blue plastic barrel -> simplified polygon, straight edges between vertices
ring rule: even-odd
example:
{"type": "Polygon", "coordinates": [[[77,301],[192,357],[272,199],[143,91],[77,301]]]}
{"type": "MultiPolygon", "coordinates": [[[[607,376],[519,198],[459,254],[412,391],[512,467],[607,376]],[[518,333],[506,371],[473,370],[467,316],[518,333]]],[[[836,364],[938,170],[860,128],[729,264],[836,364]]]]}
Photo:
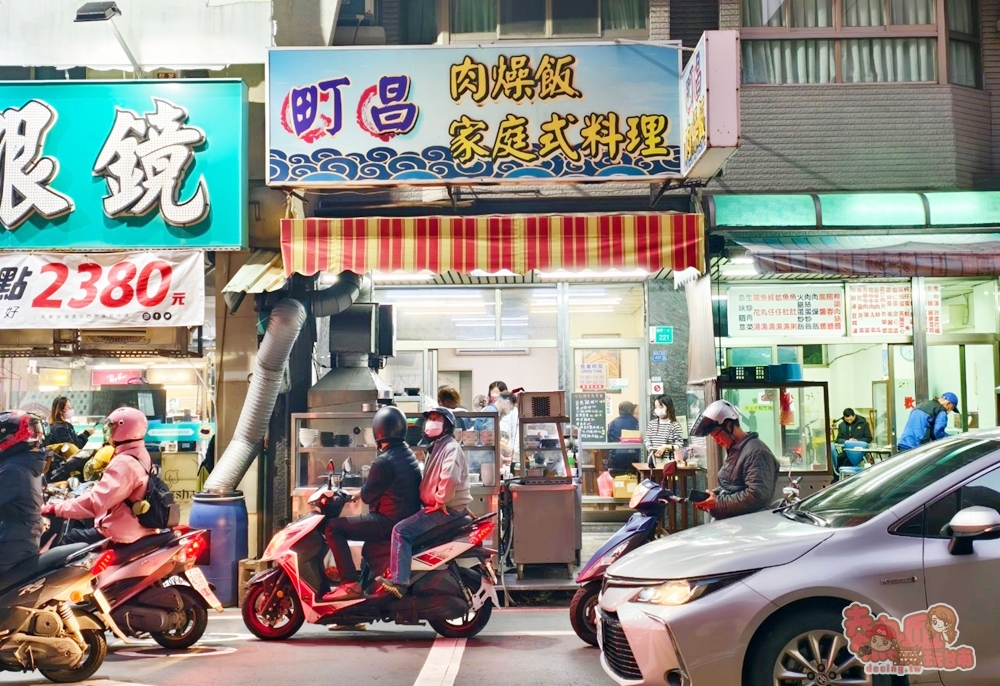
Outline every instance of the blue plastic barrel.
{"type": "Polygon", "coordinates": [[[225,495],[216,495],[208,493],[195,494],[189,522],[192,529],[207,529],[211,531],[210,548],[210,564],[201,567],[208,581],[215,586],[217,596],[222,604],[229,607],[238,605],[238,563],[248,557],[248,516],[245,499],[241,491],[225,495]]]}

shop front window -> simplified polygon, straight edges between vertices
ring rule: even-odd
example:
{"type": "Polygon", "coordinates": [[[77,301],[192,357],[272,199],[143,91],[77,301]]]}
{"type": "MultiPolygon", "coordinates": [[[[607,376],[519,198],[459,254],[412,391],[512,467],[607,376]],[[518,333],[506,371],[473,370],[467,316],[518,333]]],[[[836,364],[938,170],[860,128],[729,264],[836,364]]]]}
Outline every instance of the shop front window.
{"type": "Polygon", "coordinates": [[[556,288],[510,288],[501,290],[501,339],[518,341],[535,340],[556,340],[558,336],[557,328],[558,316],[555,308],[557,293],[556,288]]]}
{"type": "Polygon", "coordinates": [[[929,321],[928,334],[997,334],[997,280],[944,279],[926,279],[928,291],[928,315],[929,321]]]}
{"type": "MultiPolygon", "coordinates": [[[[645,300],[643,284],[627,285],[589,285],[570,285],[569,290],[570,335],[572,339],[604,337],[637,338],[642,337],[645,320],[645,300]]],[[[538,301],[546,310],[555,311],[556,305],[555,294],[546,295],[547,301],[538,301]]]]}
{"type": "Polygon", "coordinates": [[[494,340],[496,336],[496,313],[494,289],[449,289],[440,287],[435,289],[395,289],[379,290],[377,294],[378,302],[395,305],[397,310],[397,338],[401,341],[447,340],[466,341],[494,340]]]}
{"type": "Polygon", "coordinates": [[[450,31],[454,39],[460,41],[491,37],[514,38],[607,37],[627,37],[648,38],[649,0],[449,0],[450,31]]]}

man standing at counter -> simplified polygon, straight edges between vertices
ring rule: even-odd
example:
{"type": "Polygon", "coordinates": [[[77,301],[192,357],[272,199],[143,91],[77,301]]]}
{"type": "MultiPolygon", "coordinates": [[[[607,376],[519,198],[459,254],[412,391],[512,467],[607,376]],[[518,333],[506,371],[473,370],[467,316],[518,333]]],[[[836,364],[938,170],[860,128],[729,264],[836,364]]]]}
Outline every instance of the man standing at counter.
{"type": "Polygon", "coordinates": [[[898,444],[898,450],[903,451],[911,449],[927,443],[947,437],[946,431],[949,413],[958,411],[958,398],[953,392],[946,392],[936,399],[921,403],[912,410],[903,431],[898,444]]]}

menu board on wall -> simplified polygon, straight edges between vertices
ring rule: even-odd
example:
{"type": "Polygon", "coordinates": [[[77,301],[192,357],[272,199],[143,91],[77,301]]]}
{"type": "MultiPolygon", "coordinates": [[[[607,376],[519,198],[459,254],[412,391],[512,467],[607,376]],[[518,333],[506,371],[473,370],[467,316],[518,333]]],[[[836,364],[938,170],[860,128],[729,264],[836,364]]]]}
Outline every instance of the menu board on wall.
{"type": "Polygon", "coordinates": [[[571,398],[571,418],[573,423],[579,431],[579,440],[583,442],[605,442],[607,437],[607,416],[608,396],[603,393],[572,393],[571,398]]]}
{"type": "MultiPolygon", "coordinates": [[[[883,335],[896,335],[909,336],[913,334],[912,302],[912,292],[909,284],[852,284],[848,286],[850,295],[850,336],[883,335]]],[[[926,285],[926,328],[928,334],[942,334],[941,311],[941,290],[939,285],[926,285]]]]}
{"type": "Polygon", "coordinates": [[[730,336],[772,336],[776,334],[793,334],[839,336],[844,334],[844,291],[842,286],[816,285],[789,285],[785,286],[735,287],[729,289],[728,300],[728,316],[730,336]]]}

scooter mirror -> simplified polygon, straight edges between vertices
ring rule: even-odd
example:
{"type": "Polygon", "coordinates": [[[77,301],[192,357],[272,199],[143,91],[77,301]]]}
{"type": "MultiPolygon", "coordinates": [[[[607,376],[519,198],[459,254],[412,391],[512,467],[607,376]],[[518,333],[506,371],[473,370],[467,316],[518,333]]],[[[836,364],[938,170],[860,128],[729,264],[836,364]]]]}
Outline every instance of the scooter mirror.
{"type": "Polygon", "coordinates": [[[670,461],[665,463],[663,469],[663,476],[666,477],[674,476],[677,472],[677,465],[676,461],[670,461]]]}
{"type": "Polygon", "coordinates": [[[335,467],[333,460],[329,460],[327,466],[328,470],[327,477],[328,484],[328,488],[333,489],[333,479],[335,467]]]}
{"type": "Polygon", "coordinates": [[[80,485],[80,479],[74,476],[67,479],[67,486],[70,491],[76,490],[80,485]]]}
{"type": "Polygon", "coordinates": [[[343,464],[343,471],[344,475],[353,474],[354,470],[353,462],[351,457],[347,457],[343,464]]]}

